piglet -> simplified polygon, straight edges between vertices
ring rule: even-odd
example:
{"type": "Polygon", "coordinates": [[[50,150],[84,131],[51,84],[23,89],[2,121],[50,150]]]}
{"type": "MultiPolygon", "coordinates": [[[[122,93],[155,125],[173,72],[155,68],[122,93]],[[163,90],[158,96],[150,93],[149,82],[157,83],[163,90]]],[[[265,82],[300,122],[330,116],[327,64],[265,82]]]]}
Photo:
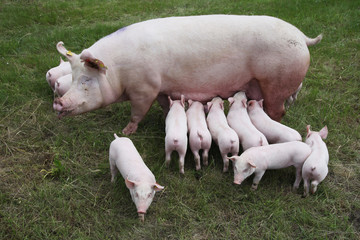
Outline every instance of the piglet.
{"type": "Polygon", "coordinates": [[[254,100],[248,101],[248,110],[249,116],[252,122],[257,129],[264,134],[267,139],[269,143],[280,143],[294,141],[302,141],[301,135],[297,131],[278,122],[273,120],[264,112],[263,107],[263,100],[258,101],[254,100]]]}
{"type": "Polygon", "coordinates": [[[227,98],[230,104],[230,108],[227,116],[227,120],[230,126],[237,134],[240,140],[240,142],[244,151],[251,147],[266,145],[268,144],[266,137],[258,130],[256,128],[252,123],[248,115],[247,110],[247,100],[246,96],[244,92],[238,92],[233,97],[227,98]]]}
{"type": "Polygon", "coordinates": [[[145,164],[130,138],[119,137],[114,133],[115,139],[110,145],[109,156],[111,175],[111,182],[113,182],[118,169],[125,181],[125,183],[130,192],[132,199],[136,206],[139,218],[143,221],[147,210],[153,200],[155,193],[165,188],[157,183],[153,174],[145,164]]]}
{"type": "Polygon", "coordinates": [[[326,139],[328,132],[327,126],[323,127],[319,132],[311,131],[310,128],[310,124],[307,127],[307,136],[305,142],[307,144],[311,147],[312,151],[310,155],[305,162],[302,169],[302,175],[304,182],[304,192],[303,197],[306,197],[309,193],[309,185],[311,180],[311,193],[314,194],[317,189],[317,185],[324,180],[327,175],[328,171],[328,165],[329,157],[328,150],[326,145],[322,139],[326,139]]]}
{"type": "Polygon", "coordinates": [[[240,156],[233,156],[228,158],[234,162],[234,183],[240,185],[244,180],[255,172],[255,175],[251,189],[256,190],[261,179],[267,169],[279,169],[294,166],[296,169],[296,179],[293,186],[294,190],[298,189],[300,183],[302,178],[301,173],[302,167],[304,162],[311,152],[311,148],[305,143],[298,141],[292,141],[294,142],[289,142],[251,148],[242,153],[240,156]]]}
{"type": "Polygon", "coordinates": [[[212,140],[211,135],[207,127],[206,119],[204,109],[204,107],[202,103],[196,101],[188,100],[189,107],[186,113],[187,119],[187,123],[189,135],[189,142],[190,148],[193,154],[196,165],[196,170],[201,170],[199,150],[202,149],[203,151],[202,153],[203,163],[206,167],[208,164],[208,153],[210,149],[212,140]]]}
{"type": "Polygon", "coordinates": [[[229,161],[226,154],[230,153],[233,155],[237,155],[239,150],[239,139],[235,131],[228,125],[226,117],[224,113],[224,109],[223,100],[218,97],[212,99],[212,101],[207,103],[208,110],[209,112],[207,118],[207,123],[212,137],[219,147],[220,152],[223,160],[224,165],[223,168],[223,172],[228,172],[229,161]]]}
{"type": "Polygon", "coordinates": [[[72,81],[72,75],[71,73],[64,76],[58,78],[55,83],[55,88],[54,92],[59,96],[61,97],[62,96],[70,89],[72,81]]]}
{"type": "Polygon", "coordinates": [[[181,95],[181,100],[173,100],[169,97],[168,97],[170,105],[170,109],[167,115],[165,123],[165,130],[166,134],[165,139],[165,146],[166,160],[165,162],[167,167],[169,166],[171,158],[171,154],[173,151],[177,151],[179,155],[179,170],[181,174],[184,174],[184,166],[185,156],[187,149],[187,120],[185,110],[185,100],[183,95],[181,95]]]}
{"type": "Polygon", "coordinates": [[[56,67],[50,69],[46,74],[46,79],[49,85],[52,89],[53,90],[55,90],[55,83],[57,79],[68,74],[72,73],[70,62],[64,62],[60,56],[60,64],[56,67]]]}

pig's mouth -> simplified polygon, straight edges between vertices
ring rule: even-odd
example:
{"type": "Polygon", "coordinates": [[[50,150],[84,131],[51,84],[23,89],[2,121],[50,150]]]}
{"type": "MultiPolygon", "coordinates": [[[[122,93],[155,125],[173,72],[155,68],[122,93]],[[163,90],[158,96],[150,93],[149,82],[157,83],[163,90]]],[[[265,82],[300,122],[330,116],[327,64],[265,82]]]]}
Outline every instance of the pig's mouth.
{"type": "Polygon", "coordinates": [[[58,112],[57,118],[58,117],[60,119],[68,115],[70,115],[73,110],[63,110],[65,111],[58,112]]]}

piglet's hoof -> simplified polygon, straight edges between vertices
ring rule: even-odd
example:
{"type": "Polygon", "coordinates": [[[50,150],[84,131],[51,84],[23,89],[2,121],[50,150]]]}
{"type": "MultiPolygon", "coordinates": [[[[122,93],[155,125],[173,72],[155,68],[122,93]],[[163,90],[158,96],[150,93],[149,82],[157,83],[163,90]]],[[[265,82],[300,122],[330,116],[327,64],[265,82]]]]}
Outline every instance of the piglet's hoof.
{"type": "Polygon", "coordinates": [[[252,184],[251,189],[253,191],[257,190],[258,184],[254,184],[256,183],[252,184]]]}

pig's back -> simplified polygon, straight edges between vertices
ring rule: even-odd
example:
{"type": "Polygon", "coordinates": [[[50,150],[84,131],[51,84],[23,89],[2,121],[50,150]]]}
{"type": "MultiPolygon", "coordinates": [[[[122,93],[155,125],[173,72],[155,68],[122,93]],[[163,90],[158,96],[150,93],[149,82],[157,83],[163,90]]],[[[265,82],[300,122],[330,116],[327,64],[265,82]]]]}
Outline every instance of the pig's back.
{"type": "Polygon", "coordinates": [[[152,182],[156,180],[153,174],[143,161],[142,158],[133,143],[129,138],[121,138],[123,137],[115,139],[110,146],[110,156],[116,163],[116,165],[124,179],[128,178],[133,181],[146,180],[152,182]]]}

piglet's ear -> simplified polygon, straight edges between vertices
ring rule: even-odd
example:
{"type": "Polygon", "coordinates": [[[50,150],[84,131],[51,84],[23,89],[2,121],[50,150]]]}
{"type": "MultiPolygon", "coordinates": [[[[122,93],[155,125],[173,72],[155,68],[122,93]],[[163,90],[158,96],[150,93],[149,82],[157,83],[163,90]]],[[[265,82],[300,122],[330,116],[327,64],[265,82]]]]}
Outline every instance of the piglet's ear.
{"type": "Polygon", "coordinates": [[[233,161],[231,162],[235,162],[238,156],[230,156],[232,157],[227,157],[227,159],[233,161]]]}
{"type": "Polygon", "coordinates": [[[193,102],[190,98],[188,101],[189,107],[192,105],[193,102]]]}
{"type": "Polygon", "coordinates": [[[132,181],[127,178],[125,179],[125,183],[128,189],[132,189],[136,186],[136,182],[134,181],[132,181]]]}
{"type": "Polygon", "coordinates": [[[107,68],[103,62],[101,60],[94,58],[90,52],[85,50],[85,51],[82,52],[80,56],[80,59],[84,62],[85,66],[90,67],[90,68],[99,70],[101,72],[106,73],[107,68]]]}
{"type": "Polygon", "coordinates": [[[155,183],[155,185],[153,187],[156,192],[158,192],[164,189],[164,186],[162,186],[157,183],[155,183]]]}
{"type": "Polygon", "coordinates": [[[319,131],[319,135],[320,135],[322,139],[326,139],[328,134],[328,130],[326,125],[325,127],[324,127],[319,131]]]}
{"type": "Polygon", "coordinates": [[[307,125],[306,128],[306,137],[308,138],[310,134],[311,130],[310,129],[310,125],[307,125]]]}
{"type": "Polygon", "coordinates": [[[247,109],[247,99],[243,99],[242,102],[242,103],[245,109],[246,107],[247,109]]]}
{"type": "Polygon", "coordinates": [[[212,102],[207,102],[207,112],[209,112],[213,104],[212,102]]]}
{"type": "Polygon", "coordinates": [[[262,99],[259,101],[258,102],[261,108],[263,108],[263,101],[265,100],[262,99]]]}
{"type": "Polygon", "coordinates": [[[185,99],[184,95],[181,95],[181,102],[180,100],[181,105],[185,108],[185,99]]]}
{"type": "Polygon", "coordinates": [[[229,97],[228,100],[230,108],[234,102],[234,98],[233,97],[229,97]]]}
{"type": "Polygon", "coordinates": [[[256,168],[256,164],[250,159],[247,160],[247,161],[249,165],[253,168],[256,168]]]}
{"type": "Polygon", "coordinates": [[[169,95],[168,98],[169,102],[169,106],[170,108],[173,104],[173,101],[169,95]]]}
{"type": "Polygon", "coordinates": [[[59,53],[66,57],[70,62],[75,58],[73,57],[77,55],[75,54],[70,51],[69,51],[64,47],[64,43],[60,41],[60,42],[57,43],[56,47],[59,53]]]}

